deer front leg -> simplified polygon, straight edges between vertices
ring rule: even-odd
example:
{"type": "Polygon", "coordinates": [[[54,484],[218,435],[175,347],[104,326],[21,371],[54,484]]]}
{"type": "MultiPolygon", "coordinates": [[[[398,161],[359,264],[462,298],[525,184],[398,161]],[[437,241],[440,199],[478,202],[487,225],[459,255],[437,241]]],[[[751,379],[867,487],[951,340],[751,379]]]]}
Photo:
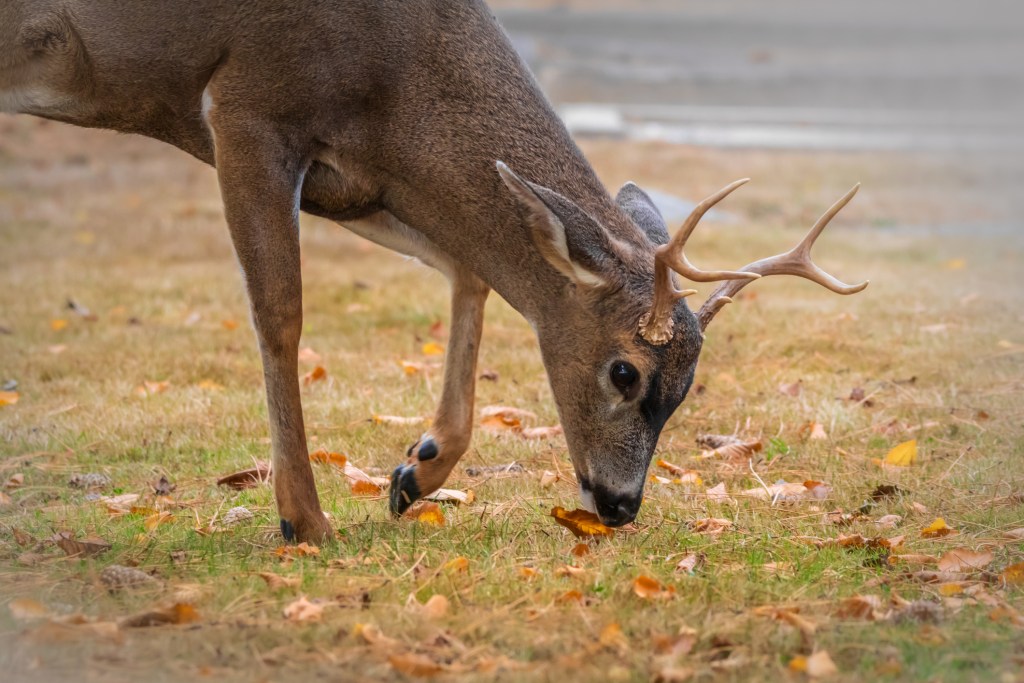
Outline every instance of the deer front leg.
{"type": "Polygon", "coordinates": [[[482,331],[485,303],[490,289],[475,276],[465,271],[457,270],[450,276],[452,288],[452,320],[444,371],[444,381],[441,400],[430,428],[409,450],[407,463],[400,466],[393,472],[390,493],[390,507],[393,514],[400,515],[418,499],[439,489],[469,446],[473,427],[476,367],[482,331]]]}
{"type": "Polygon", "coordinates": [[[321,510],[307,451],[301,404],[296,355],[302,328],[302,298],[297,197],[303,173],[301,154],[297,158],[272,135],[221,128],[211,121],[217,140],[216,152],[217,168],[229,229],[245,280],[263,364],[272,444],[273,483],[282,533],[287,541],[320,542],[333,534],[321,510]]]}

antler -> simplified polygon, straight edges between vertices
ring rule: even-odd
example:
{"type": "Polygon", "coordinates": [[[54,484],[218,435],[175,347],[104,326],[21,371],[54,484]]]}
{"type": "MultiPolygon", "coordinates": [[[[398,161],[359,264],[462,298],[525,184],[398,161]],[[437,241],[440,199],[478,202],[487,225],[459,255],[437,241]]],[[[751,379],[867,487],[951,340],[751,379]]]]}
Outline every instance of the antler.
{"type": "MultiPolygon", "coordinates": [[[[742,268],[739,272],[753,274],[760,276],[781,275],[794,275],[808,279],[838,294],[849,295],[860,292],[868,286],[868,281],[853,285],[845,284],[816,265],[811,259],[810,252],[815,242],[830,222],[852,199],[860,188],[859,182],[823,215],[800,243],[788,252],[754,262],[742,268]]],[[[718,287],[703,304],[697,315],[702,331],[706,328],[718,311],[727,304],[732,302],[732,299],[750,280],[738,281],[734,280],[718,287]]]]}
{"type": "Polygon", "coordinates": [[[706,212],[738,188],[750,181],[741,178],[700,202],[694,209],[678,233],[666,244],[658,248],[655,253],[654,295],[651,310],[640,319],[640,334],[649,342],[656,345],[666,344],[672,337],[674,324],[673,314],[676,301],[697,293],[695,289],[677,290],[673,282],[671,270],[694,282],[711,282],[725,280],[742,281],[736,291],[751,280],[761,277],[760,273],[737,271],[702,271],[691,264],[684,252],[685,244],[706,212]]]}

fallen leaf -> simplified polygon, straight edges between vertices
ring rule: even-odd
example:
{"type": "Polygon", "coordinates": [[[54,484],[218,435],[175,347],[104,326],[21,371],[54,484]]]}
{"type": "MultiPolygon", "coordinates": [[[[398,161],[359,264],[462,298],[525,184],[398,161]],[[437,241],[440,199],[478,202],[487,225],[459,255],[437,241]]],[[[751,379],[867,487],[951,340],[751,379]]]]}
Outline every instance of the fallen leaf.
{"type": "Polygon", "coordinates": [[[929,526],[922,530],[922,537],[929,538],[937,538],[956,533],[955,529],[948,527],[944,519],[940,517],[935,519],[929,526]]]}
{"type": "Polygon", "coordinates": [[[744,440],[735,435],[702,434],[697,436],[696,443],[706,449],[713,450],[732,445],[744,444],[744,440]]]}
{"type": "Polygon", "coordinates": [[[589,545],[585,543],[577,543],[571,551],[571,554],[576,557],[583,557],[587,555],[592,551],[589,545]]]}
{"type": "Polygon", "coordinates": [[[443,503],[454,503],[457,505],[468,505],[473,503],[475,499],[475,493],[471,490],[465,492],[452,489],[444,489],[442,488],[429,495],[424,497],[425,500],[443,503]]]}
{"type": "Polygon", "coordinates": [[[305,363],[318,364],[322,360],[321,356],[310,347],[304,347],[298,351],[298,360],[305,363]]]}
{"type": "Polygon", "coordinates": [[[808,677],[816,679],[829,677],[838,673],[838,670],[827,651],[821,650],[807,657],[799,656],[793,658],[789,663],[789,667],[792,671],[806,673],[808,677]]]}
{"type": "Polygon", "coordinates": [[[1024,540],[1024,528],[1016,528],[1003,533],[1003,537],[1006,538],[1016,540],[1024,540]]]}
{"type": "Polygon", "coordinates": [[[1004,585],[1013,586],[1020,586],[1024,585],[1024,562],[1007,566],[999,576],[1000,580],[1004,585]]]}
{"type": "Polygon", "coordinates": [[[783,609],[774,609],[772,616],[777,620],[782,621],[792,626],[800,631],[805,638],[810,639],[815,635],[817,628],[816,624],[793,610],[783,609]]]}
{"type": "Polygon", "coordinates": [[[902,521],[902,517],[900,515],[890,514],[882,517],[875,521],[874,524],[878,529],[893,529],[902,521]]]}
{"type": "Polygon", "coordinates": [[[727,502],[732,500],[726,490],[725,482],[720,482],[719,484],[706,490],[705,494],[708,501],[727,502]]]}
{"type": "Polygon", "coordinates": [[[43,604],[35,600],[27,598],[19,598],[9,602],[7,606],[13,618],[20,621],[46,618],[51,615],[50,610],[43,604]]]}
{"type": "Polygon", "coordinates": [[[428,599],[422,606],[421,613],[428,619],[434,620],[439,619],[447,614],[450,606],[450,602],[446,596],[439,594],[435,594],[428,599]]]}
{"type": "Polygon", "coordinates": [[[12,474],[4,485],[4,487],[8,489],[12,489],[20,487],[24,484],[24,474],[19,472],[19,473],[12,474]]]}
{"type": "Polygon", "coordinates": [[[375,415],[371,419],[375,425],[412,426],[422,426],[429,425],[430,420],[425,417],[407,417],[387,415],[375,415]]]}
{"type": "Polygon", "coordinates": [[[352,630],[353,637],[359,638],[369,645],[383,649],[388,649],[396,647],[400,645],[398,641],[383,634],[379,627],[373,624],[356,624],[352,630]]]}
{"type": "Polygon", "coordinates": [[[576,589],[567,591],[556,598],[556,602],[563,604],[571,602],[584,603],[584,595],[576,589]]]}
{"type": "Polygon", "coordinates": [[[426,656],[414,653],[407,653],[403,654],[389,655],[389,663],[396,671],[409,676],[420,678],[429,678],[434,677],[446,671],[446,667],[443,666],[426,656]]]}
{"type": "Polygon", "coordinates": [[[718,535],[730,529],[734,524],[731,520],[720,518],[706,518],[688,522],[688,526],[693,533],[712,535],[718,535]]]}
{"type": "Polygon", "coordinates": [[[895,446],[885,457],[884,463],[888,465],[900,467],[909,467],[916,461],[917,453],[917,444],[916,440],[911,440],[895,446]]]}
{"type": "Polygon", "coordinates": [[[69,324],[68,320],[62,319],[52,319],[49,324],[52,331],[58,332],[63,330],[67,328],[69,324]]]}
{"type": "Polygon", "coordinates": [[[606,625],[601,631],[599,635],[598,641],[603,648],[624,655],[630,651],[630,644],[618,623],[613,622],[606,625]]]}
{"type": "Polygon", "coordinates": [[[152,610],[128,617],[119,622],[121,627],[134,628],[149,627],[165,625],[182,625],[196,622],[201,618],[193,605],[186,603],[177,603],[167,608],[152,610]]]}
{"type": "Polygon", "coordinates": [[[986,567],[993,561],[994,557],[992,553],[988,552],[976,552],[966,548],[960,548],[949,551],[939,559],[938,568],[941,571],[951,571],[955,572],[962,571],[978,570],[986,567]]]}
{"type": "Polygon", "coordinates": [[[286,577],[270,572],[261,572],[257,575],[265,581],[267,585],[271,590],[275,590],[298,587],[302,581],[300,577],[286,577]]]}
{"type": "Polygon", "coordinates": [[[284,560],[291,559],[297,557],[316,557],[320,555],[320,550],[317,546],[308,544],[306,541],[296,545],[288,545],[280,546],[274,550],[275,555],[284,560]]]}
{"type": "Polygon", "coordinates": [[[327,376],[327,372],[323,367],[318,365],[312,371],[302,376],[302,382],[304,386],[310,386],[315,383],[326,380],[327,376]]]}
{"type": "Polygon", "coordinates": [[[361,480],[358,480],[351,483],[350,489],[352,494],[356,496],[363,496],[372,497],[381,495],[382,491],[382,488],[374,482],[361,480]]]}
{"type": "Polygon", "coordinates": [[[689,553],[677,562],[675,569],[678,572],[684,572],[690,574],[694,574],[698,571],[703,568],[706,563],[706,556],[702,553],[689,553]]]}
{"type": "Polygon", "coordinates": [[[87,537],[82,539],[76,539],[71,532],[59,532],[54,539],[56,545],[62,549],[68,557],[79,556],[91,557],[99,555],[107,551],[112,547],[109,542],[101,538],[94,536],[87,537]]]}
{"type": "Polygon", "coordinates": [[[543,487],[549,487],[561,480],[561,477],[555,472],[545,470],[542,473],[540,480],[540,485],[543,487]]]}
{"type": "Polygon", "coordinates": [[[225,330],[232,331],[238,328],[239,324],[236,320],[230,319],[225,319],[220,322],[222,326],[225,330]]]}
{"type": "Polygon", "coordinates": [[[595,537],[610,537],[614,535],[614,530],[601,523],[597,515],[588,511],[580,509],[568,511],[561,507],[557,506],[551,510],[551,515],[557,523],[568,529],[578,538],[595,537]]]}
{"type": "Polygon", "coordinates": [[[15,391],[0,391],[0,407],[16,404],[19,400],[19,394],[15,391]]]}
{"type": "Polygon", "coordinates": [[[518,433],[522,431],[524,420],[536,420],[536,415],[531,412],[506,406],[488,406],[481,410],[480,426],[486,431],[493,434],[518,433]]]}
{"type": "Polygon", "coordinates": [[[634,594],[643,599],[667,599],[675,596],[675,588],[670,586],[666,587],[655,579],[644,575],[640,575],[633,581],[632,586],[634,594]]]}
{"type": "Polygon", "coordinates": [[[404,518],[411,519],[420,523],[438,527],[445,527],[445,517],[443,509],[437,503],[433,502],[420,500],[411,506],[403,515],[404,518]]]}
{"type": "Polygon", "coordinates": [[[587,575],[587,571],[583,568],[570,565],[564,565],[555,569],[555,577],[563,577],[580,579],[584,579],[587,575]]]}
{"type": "Polygon", "coordinates": [[[468,571],[470,564],[467,558],[461,556],[451,559],[443,565],[445,571],[453,573],[462,573],[468,571]]]}
{"type": "Polygon", "coordinates": [[[523,578],[527,580],[531,580],[539,576],[540,572],[536,569],[532,567],[523,566],[518,568],[518,572],[521,578],[523,578]]]}
{"type": "Polygon", "coordinates": [[[763,446],[760,440],[754,440],[756,441],[728,443],[715,449],[702,452],[700,457],[705,458],[741,459],[750,458],[753,454],[762,450],[763,446]]]}
{"type": "Polygon", "coordinates": [[[962,270],[967,267],[967,263],[966,259],[962,258],[955,258],[949,260],[945,262],[944,267],[946,270],[955,271],[962,270]]]}
{"type": "Polygon", "coordinates": [[[256,463],[256,467],[226,475],[217,480],[217,485],[224,486],[237,490],[243,490],[257,487],[263,484],[269,484],[271,475],[271,466],[269,462],[261,461],[256,463]]]}
{"type": "Polygon", "coordinates": [[[938,558],[932,556],[921,554],[902,554],[898,555],[890,555],[887,560],[890,565],[894,565],[902,563],[905,564],[926,566],[938,564],[938,558]]]}
{"type": "Polygon", "coordinates": [[[990,611],[989,615],[989,619],[994,622],[1007,622],[1018,627],[1024,627],[1024,616],[1018,611],[1008,604],[1003,604],[990,611]]]}
{"type": "Polygon", "coordinates": [[[836,617],[850,619],[857,619],[869,621],[881,620],[884,616],[882,600],[878,596],[870,595],[859,595],[842,600],[835,610],[836,617]]]}
{"type": "Polygon", "coordinates": [[[196,384],[196,387],[205,391],[212,391],[216,392],[223,391],[225,387],[221,384],[211,379],[203,379],[196,384]]]}
{"type": "Polygon", "coordinates": [[[799,431],[800,435],[805,435],[811,440],[824,440],[828,439],[828,435],[821,423],[814,422],[805,424],[799,431]]]}
{"type": "Polygon", "coordinates": [[[435,342],[429,342],[424,344],[421,350],[424,356],[439,356],[444,355],[445,349],[443,345],[435,342]]]}
{"type": "Polygon", "coordinates": [[[147,517],[144,522],[144,526],[147,531],[152,531],[172,518],[171,512],[161,511],[147,517]]]}
{"type": "Polygon", "coordinates": [[[289,621],[296,622],[305,622],[320,621],[323,615],[324,605],[311,602],[304,596],[290,603],[284,608],[283,613],[284,617],[289,621]]]}
{"type": "Polygon", "coordinates": [[[35,543],[35,538],[31,535],[17,528],[12,527],[11,532],[14,539],[17,544],[22,547],[35,543]]]}

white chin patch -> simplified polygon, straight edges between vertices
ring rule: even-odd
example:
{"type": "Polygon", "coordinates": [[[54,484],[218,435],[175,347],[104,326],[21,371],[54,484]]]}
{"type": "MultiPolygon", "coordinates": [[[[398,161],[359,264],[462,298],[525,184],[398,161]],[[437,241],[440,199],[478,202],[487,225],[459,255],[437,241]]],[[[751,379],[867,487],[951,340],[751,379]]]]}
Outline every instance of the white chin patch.
{"type": "Polygon", "coordinates": [[[597,513],[596,506],[593,494],[591,491],[587,490],[580,486],[579,490],[581,502],[583,509],[595,514],[597,513]]]}

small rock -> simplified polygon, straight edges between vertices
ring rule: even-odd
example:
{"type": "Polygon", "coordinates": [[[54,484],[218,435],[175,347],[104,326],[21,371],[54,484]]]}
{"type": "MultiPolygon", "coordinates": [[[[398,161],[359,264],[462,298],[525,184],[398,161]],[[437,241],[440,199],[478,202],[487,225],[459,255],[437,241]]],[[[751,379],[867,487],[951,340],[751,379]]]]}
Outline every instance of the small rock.
{"type": "Polygon", "coordinates": [[[76,474],[71,477],[68,483],[69,487],[88,490],[89,489],[96,489],[109,487],[112,483],[111,477],[101,473],[86,473],[82,474],[76,474]]]}
{"type": "Polygon", "coordinates": [[[153,583],[155,580],[152,576],[138,569],[120,565],[111,565],[102,570],[100,577],[101,582],[111,591],[137,587],[153,583]]]}
{"type": "Polygon", "coordinates": [[[239,506],[232,508],[226,513],[222,519],[222,524],[225,526],[235,525],[253,519],[254,515],[251,511],[244,507],[239,506]]]}

